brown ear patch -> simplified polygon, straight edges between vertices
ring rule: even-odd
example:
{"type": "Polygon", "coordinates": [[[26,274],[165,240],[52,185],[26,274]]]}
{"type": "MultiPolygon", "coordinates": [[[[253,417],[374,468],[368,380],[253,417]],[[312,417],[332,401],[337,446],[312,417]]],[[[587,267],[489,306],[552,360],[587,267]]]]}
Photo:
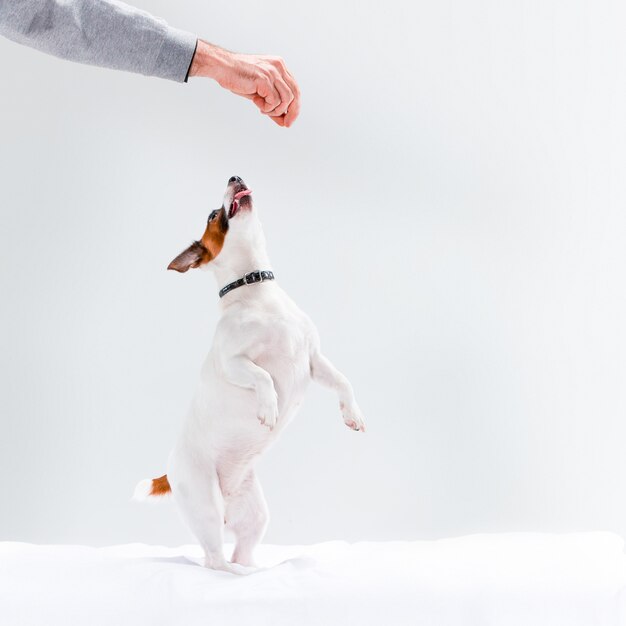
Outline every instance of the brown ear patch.
{"type": "Polygon", "coordinates": [[[209,217],[205,231],[202,237],[202,243],[211,255],[211,260],[217,257],[223,246],[225,237],[229,227],[228,219],[224,207],[212,213],[209,217]]]}
{"type": "Polygon", "coordinates": [[[216,211],[212,212],[210,216],[204,233],[201,240],[193,242],[190,246],[175,258],[168,266],[168,270],[171,269],[183,273],[189,269],[198,267],[207,263],[214,259],[219,253],[223,246],[225,237],[229,227],[228,221],[224,207],[216,211]]]}

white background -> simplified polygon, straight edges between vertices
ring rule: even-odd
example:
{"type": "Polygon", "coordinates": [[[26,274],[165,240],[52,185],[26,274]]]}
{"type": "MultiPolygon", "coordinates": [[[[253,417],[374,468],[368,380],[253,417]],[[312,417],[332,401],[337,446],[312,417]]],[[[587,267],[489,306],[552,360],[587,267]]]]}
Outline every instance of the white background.
{"type": "Polygon", "coordinates": [[[161,474],[193,390],[216,323],[217,286],[210,274],[165,272],[168,262],[202,231],[208,212],[219,206],[227,177],[238,173],[253,187],[279,282],[318,324],[325,351],[352,381],[370,427],[364,436],[345,429],[331,393],[312,387],[295,423],[259,465],[272,515],[267,541],[281,543],[344,539],[410,539],[502,530],[611,530],[626,533],[625,375],[626,83],[623,3],[602,1],[382,2],[219,2],[142,0],[139,5],[175,25],[235,50],[282,54],[302,86],[302,116],[291,130],[280,129],[259,115],[251,104],[199,79],[183,85],[62,62],[4,40],[0,41],[0,422],[0,540],[104,543],[136,541],[176,544],[190,538],[170,503],[154,508],[129,502],[136,480],[161,474]]]}

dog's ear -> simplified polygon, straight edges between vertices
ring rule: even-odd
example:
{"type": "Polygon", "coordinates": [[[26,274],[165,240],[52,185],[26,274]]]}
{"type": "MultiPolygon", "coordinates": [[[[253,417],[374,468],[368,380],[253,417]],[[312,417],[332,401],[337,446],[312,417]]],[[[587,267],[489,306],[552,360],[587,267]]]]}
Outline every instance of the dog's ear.
{"type": "Polygon", "coordinates": [[[211,257],[210,253],[204,245],[200,241],[195,241],[185,250],[176,257],[168,266],[167,270],[175,270],[181,273],[188,271],[188,269],[197,267],[209,261],[211,257]]]}

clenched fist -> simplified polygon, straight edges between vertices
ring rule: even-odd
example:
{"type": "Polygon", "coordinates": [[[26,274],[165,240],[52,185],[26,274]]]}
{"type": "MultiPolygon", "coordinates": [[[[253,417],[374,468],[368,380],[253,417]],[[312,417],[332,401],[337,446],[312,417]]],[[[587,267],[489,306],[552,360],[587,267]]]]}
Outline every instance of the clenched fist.
{"type": "Polygon", "coordinates": [[[300,93],[297,83],[281,58],[272,56],[234,53],[199,39],[188,76],[199,76],[213,78],[223,87],[238,95],[243,96],[253,101],[260,111],[280,126],[288,127],[292,125],[300,112],[300,93]]]}

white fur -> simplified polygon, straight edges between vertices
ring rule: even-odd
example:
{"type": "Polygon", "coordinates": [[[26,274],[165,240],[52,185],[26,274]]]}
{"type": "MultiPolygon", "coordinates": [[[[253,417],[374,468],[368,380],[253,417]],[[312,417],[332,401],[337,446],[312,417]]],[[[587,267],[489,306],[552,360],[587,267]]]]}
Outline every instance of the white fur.
{"type": "MultiPolygon", "coordinates": [[[[181,434],[171,454],[167,473],[174,499],[184,519],[203,547],[207,567],[242,573],[233,563],[252,567],[254,549],[263,537],[268,520],[267,506],[254,467],[257,459],[277,438],[294,416],[310,379],[337,391],[345,424],[356,430],[364,430],[363,420],[349,381],[321,354],[318,334],[312,322],[273,280],[234,289],[220,300],[221,316],[217,326],[212,347],[203,365],[199,383],[181,434]],[[223,551],[224,524],[235,533],[236,543],[231,562],[226,562],[223,551]]],[[[232,218],[222,251],[209,265],[216,277],[218,289],[252,271],[271,269],[260,221],[250,198],[242,200],[239,212],[232,218]]],[[[224,199],[226,210],[232,201],[234,184],[229,184],[224,199]]]]}
{"type": "Polygon", "coordinates": [[[142,479],[136,486],[133,494],[132,499],[139,502],[148,500],[151,494],[150,493],[152,485],[151,479],[142,479]]]}

